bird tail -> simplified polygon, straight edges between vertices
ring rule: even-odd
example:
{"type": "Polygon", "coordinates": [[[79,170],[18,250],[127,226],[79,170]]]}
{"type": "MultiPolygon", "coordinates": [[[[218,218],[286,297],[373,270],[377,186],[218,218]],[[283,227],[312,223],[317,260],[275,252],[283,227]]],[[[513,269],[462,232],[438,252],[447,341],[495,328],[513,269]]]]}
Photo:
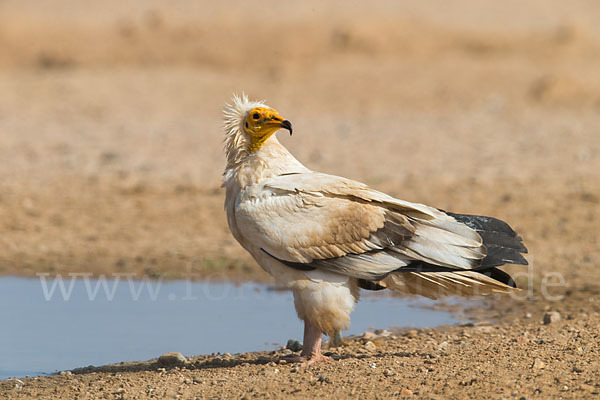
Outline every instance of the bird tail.
{"type": "Polygon", "coordinates": [[[386,288],[406,293],[417,294],[433,299],[451,295],[469,296],[480,295],[487,295],[495,293],[507,293],[518,290],[514,285],[510,276],[502,271],[495,269],[495,271],[488,273],[470,270],[429,272],[395,272],[390,274],[377,284],[386,288]],[[497,278],[494,274],[506,275],[502,277],[507,284],[497,278]]]}
{"type": "Polygon", "coordinates": [[[437,298],[449,295],[460,295],[467,296],[497,293],[505,293],[517,290],[514,280],[505,272],[495,267],[509,263],[513,264],[528,265],[527,261],[521,253],[528,253],[521,238],[507,223],[496,218],[463,214],[457,214],[444,211],[445,213],[474,230],[481,236],[486,250],[486,255],[481,261],[480,265],[470,270],[449,268],[420,261],[414,261],[408,265],[393,272],[377,284],[388,289],[423,295],[430,298],[437,298]]]}

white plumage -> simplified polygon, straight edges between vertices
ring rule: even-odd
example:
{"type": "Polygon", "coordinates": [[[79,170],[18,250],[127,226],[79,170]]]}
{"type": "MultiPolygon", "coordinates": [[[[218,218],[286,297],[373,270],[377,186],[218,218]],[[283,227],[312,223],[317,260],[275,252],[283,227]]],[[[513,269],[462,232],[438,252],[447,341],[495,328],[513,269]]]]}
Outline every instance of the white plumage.
{"type": "Polygon", "coordinates": [[[494,267],[509,262],[526,264],[520,253],[526,251],[517,235],[504,222],[491,218],[447,213],[434,208],[396,199],[356,181],[309,170],[291,155],[277,140],[274,133],[281,128],[291,130],[291,124],[264,103],[249,101],[246,96],[234,96],[233,103],[225,108],[225,151],[227,159],[223,185],[226,189],[225,205],[229,226],[233,235],[258,263],[280,283],[293,289],[297,314],[305,323],[303,358],[310,362],[326,359],[320,353],[321,332],[333,336],[341,330],[348,329],[352,310],[359,296],[359,287],[374,289],[386,288],[433,297],[450,294],[485,294],[512,290],[513,283],[510,277],[494,267]]]}

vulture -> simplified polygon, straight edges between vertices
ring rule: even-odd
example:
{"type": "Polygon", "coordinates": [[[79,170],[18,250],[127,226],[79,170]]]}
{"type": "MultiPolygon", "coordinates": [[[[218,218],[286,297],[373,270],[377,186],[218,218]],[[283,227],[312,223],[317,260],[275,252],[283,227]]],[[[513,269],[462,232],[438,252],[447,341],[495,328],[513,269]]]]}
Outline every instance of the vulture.
{"type": "Polygon", "coordinates": [[[397,199],[354,180],[311,170],[298,161],[277,139],[275,133],[282,128],[292,133],[292,124],[264,102],[249,100],[246,95],[234,96],[231,103],[225,106],[224,117],[226,165],[223,176],[223,186],[226,192],[225,203],[228,225],[234,237],[265,271],[293,292],[295,309],[299,318],[304,321],[303,352],[294,360],[306,364],[329,360],[321,351],[322,334],[339,339],[339,331],[349,329],[351,311],[359,298],[360,289],[373,290],[386,289],[436,298],[447,295],[472,295],[510,292],[517,289],[514,280],[498,267],[508,263],[528,265],[521,253],[528,252],[519,235],[505,222],[492,217],[452,213],[428,206],[397,199]]]}

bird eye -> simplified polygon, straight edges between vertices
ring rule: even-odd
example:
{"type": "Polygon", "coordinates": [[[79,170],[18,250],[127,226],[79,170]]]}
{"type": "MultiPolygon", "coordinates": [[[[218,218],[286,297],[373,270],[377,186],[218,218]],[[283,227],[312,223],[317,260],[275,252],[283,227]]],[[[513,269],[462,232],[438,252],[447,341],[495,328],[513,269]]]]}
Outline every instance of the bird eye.
{"type": "Polygon", "coordinates": [[[261,116],[257,113],[254,113],[252,116],[252,117],[254,120],[258,120],[260,117],[261,116]]]}

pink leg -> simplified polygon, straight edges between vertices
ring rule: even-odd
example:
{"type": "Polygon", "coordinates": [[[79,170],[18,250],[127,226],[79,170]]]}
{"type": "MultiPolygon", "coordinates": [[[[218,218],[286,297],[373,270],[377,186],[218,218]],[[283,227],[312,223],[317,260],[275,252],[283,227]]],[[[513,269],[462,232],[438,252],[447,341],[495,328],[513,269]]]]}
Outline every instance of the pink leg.
{"type": "Polygon", "coordinates": [[[330,357],[325,356],[321,354],[321,347],[322,333],[316,325],[308,321],[305,320],[303,350],[300,356],[306,360],[303,364],[309,365],[316,362],[331,361],[330,357]]]}

